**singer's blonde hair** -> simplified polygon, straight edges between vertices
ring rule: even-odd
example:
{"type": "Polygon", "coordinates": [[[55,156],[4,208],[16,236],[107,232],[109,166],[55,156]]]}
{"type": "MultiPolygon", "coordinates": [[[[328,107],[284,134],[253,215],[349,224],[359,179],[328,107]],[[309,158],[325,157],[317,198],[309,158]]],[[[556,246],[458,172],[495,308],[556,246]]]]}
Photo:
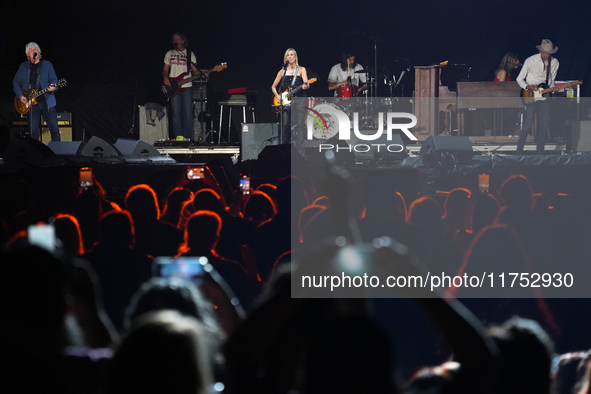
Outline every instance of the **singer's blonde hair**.
{"type": "Polygon", "coordinates": [[[298,56],[296,50],[292,48],[288,48],[285,52],[283,61],[285,64],[288,53],[288,52],[292,51],[294,54],[296,58],[295,63],[296,67],[299,67],[298,58],[298,56]]]}

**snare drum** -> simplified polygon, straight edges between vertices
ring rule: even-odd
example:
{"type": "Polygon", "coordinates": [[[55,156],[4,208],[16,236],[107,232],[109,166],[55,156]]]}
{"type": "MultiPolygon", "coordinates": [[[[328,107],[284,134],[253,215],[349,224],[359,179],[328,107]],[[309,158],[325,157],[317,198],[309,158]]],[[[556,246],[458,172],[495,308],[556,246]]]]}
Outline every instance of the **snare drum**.
{"type": "Polygon", "coordinates": [[[337,97],[342,98],[358,97],[358,90],[357,86],[351,85],[342,85],[344,86],[340,86],[337,90],[337,97]]]}

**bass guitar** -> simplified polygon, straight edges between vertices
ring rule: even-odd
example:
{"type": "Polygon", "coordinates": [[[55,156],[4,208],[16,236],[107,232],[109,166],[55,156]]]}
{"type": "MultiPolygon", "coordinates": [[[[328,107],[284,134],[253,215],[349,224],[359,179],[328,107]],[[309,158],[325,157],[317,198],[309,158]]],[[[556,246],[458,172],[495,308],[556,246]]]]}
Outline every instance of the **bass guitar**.
{"type": "Polygon", "coordinates": [[[208,70],[200,70],[201,74],[200,74],[185,78],[188,72],[183,73],[176,77],[170,77],[168,78],[170,82],[171,86],[169,86],[164,83],[161,84],[161,90],[163,95],[168,99],[175,97],[178,93],[187,90],[181,87],[185,84],[202,78],[202,74],[207,74],[214,72],[222,71],[223,69],[227,68],[227,63],[222,63],[216,66],[212,69],[208,70]]]}
{"type": "MultiPolygon", "coordinates": [[[[304,85],[303,84],[291,90],[289,88],[285,90],[280,94],[283,105],[291,105],[291,97],[297,92],[302,89],[304,85]]],[[[275,95],[274,97],[273,95],[273,106],[276,107],[280,106],[281,104],[275,95]]],[[[308,84],[312,84],[312,83],[316,82],[317,78],[313,78],[308,80],[308,84]]]]}
{"type": "MultiPolygon", "coordinates": [[[[541,101],[547,99],[547,93],[552,92],[555,88],[547,88],[546,84],[543,83],[539,85],[539,90],[535,91],[528,90],[523,88],[520,95],[523,103],[525,105],[531,104],[537,101],[541,101]]],[[[564,84],[562,84],[557,88],[564,88],[568,87],[582,84],[582,81],[575,81],[564,84]]]]}
{"type": "Polygon", "coordinates": [[[23,115],[29,112],[31,106],[37,104],[37,98],[49,92],[50,87],[56,87],[61,88],[65,87],[67,83],[65,79],[60,79],[57,84],[53,84],[42,90],[37,92],[33,89],[30,93],[26,92],[23,92],[23,96],[27,99],[27,103],[23,103],[19,100],[19,96],[14,98],[14,103],[16,111],[20,114],[23,115]]]}

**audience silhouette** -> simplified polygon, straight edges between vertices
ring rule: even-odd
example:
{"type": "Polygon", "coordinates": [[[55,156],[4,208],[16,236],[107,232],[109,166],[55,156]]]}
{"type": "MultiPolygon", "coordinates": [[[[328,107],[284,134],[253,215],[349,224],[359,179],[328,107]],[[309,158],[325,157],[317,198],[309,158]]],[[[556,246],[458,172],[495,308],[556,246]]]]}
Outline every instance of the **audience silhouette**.
{"type": "MultiPolygon", "coordinates": [[[[588,302],[572,299],[544,300],[545,289],[523,288],[517,297],[482,299],[482,292],[451,286],[446,293],[404,297],[406,289],[394,289],[396,298],[371,300],[292,297],[292,280],[310,253],[350,247],[373,251],[388,249],[398,269],[477,275],[487,272],[542,272],[557,268],[556,260],[568,269],[587,263],[591,245],[586,238],[591,228],[591,205],[585,197],[535,192],[527,177],[515,174],[502,182],[498,194],[451,187],[447,197],[412,194],[393,173],[383,170],[365,171],[338,194],[314,184],[315,177],[304,173],[276,180],[251,178],[253,185],[263,183],[247,197],[240,193],[229,208],[215,175],[224,173],[207,169],[207,180],[183,181],[158,190],[171,190],[162,202],[148,184],[136,183],[123,190],[125,211],[119,208],[98,183],[87,190],[60,191],[69,196],[52,204],[38,204],[36,184],[14,177],[0,191],[0,347],[2,387],[14,392],[269,393],[548,393],[591,393],[591,358],[582,346],[586,343],[588,302]],[[207,257],[208,280],[191,282],[157,277],[153,257],[172,258],[207,257]],[[32,244],[30,226],[39,223],[55,228],[56,239],[49,250],[32,244]],[[213,290],[210,279],[219,277],[222,284],[213,290]],[[555,356],[553,341],[557,350],[577,352],[555,356]],[[566,246],[554,251],[556,239],[566,246]]],[[[327,177],[345,174],[332,167],[327,177]]]]}

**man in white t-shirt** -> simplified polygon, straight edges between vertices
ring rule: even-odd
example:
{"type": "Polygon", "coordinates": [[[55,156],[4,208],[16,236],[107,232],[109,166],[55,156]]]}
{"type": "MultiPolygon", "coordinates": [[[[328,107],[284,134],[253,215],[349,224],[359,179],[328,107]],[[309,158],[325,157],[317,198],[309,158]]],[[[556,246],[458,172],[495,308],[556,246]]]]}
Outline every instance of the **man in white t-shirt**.
{"type": "Polygon", "coordinates": [[[356,71],[363,70],[363,66],[355,63],[355,55],[349,52],[342,53],[342,62],[334,65],[330,71],[328,78],[328,86],[329,90],[335,90],[335,96],[337,96],[337,91],[341,86],[348,85],[355,86],[360,93],[366,86],[366,77],[365,73],[356,73],[356,71]]]}
{"type": "MultiPolygon", "coordinates": [[[[185,79],[195,75],[200,75],[200,71],[196,67],[196,59],[195,54],[187,49],[189,41],[182,32],[175,32],[172,37],[172,42],[174,49],[168,51],[165,56],[164,61],[164,66],[162,74],[164,80],[164,84],[171,88],[171,81],[178,77],[184,73],[188,73],[181,79],[185,79]],[[187,65],[187,60],[189,53],[191,61],[187,65]]],[[[193,139],[193,122],[192,99],[192,83],[188,82],[180,86],[178,93],[170,99],[172,114],[172,126],[174,137],[182,136],[186,139],[193,139]]]]}

